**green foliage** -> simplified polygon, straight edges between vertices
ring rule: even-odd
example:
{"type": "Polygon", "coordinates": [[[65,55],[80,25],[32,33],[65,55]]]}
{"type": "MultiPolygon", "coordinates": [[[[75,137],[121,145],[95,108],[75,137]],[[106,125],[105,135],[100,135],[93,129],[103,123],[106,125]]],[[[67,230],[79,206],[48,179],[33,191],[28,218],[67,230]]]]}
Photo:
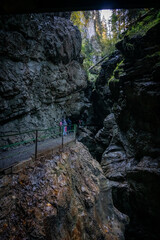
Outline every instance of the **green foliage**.
{"type": "Polygon", "coordinates": [[[114,77],[116,76],[112,75],[108,82],[108,86],[111,82],[118,82],[120,80],[118,79],[114,77]]]}
{"type": "Polygon", "coordinates": [[[145,57],[148,59],[150,59],[154,57],[160,57],[160,51],[158,51],[150,55],[148,55],[145,57]]]}
{"type": "Polygon", "coordinates": [[[115,45],[117,41],[115,38],[110,39],[106,38],[107,39],[102,39],[102,41],[101,42],[104,55],[108,54],[109,56],[113,51],[114,53],[115,47],[115,45]]]}
{"type": "Polygon", "coordinates": [[[128,43],[126,43],[126,49],[129,51],[133,51],[134,49],[134,44],[128,43]]]}
{"type": "Polygon", "coordinates": [[[90,43],[88,39],[82,39],[82,43],[81,54],[82,54],[84,58],[83,65],[86,71],[93,65],[92,58],[94,54],[95,56],[95,52],[94,49],[93,49],[91,44],[90,43]]]}
{"type": "Polygon", "coordinates": [[[83,31],[84,26],[87,26],[88,22],[88,16],[86,19],[86,13],[85,15],[84,11],[74,11],[76,12],[72,12],[71,16],[71,20],[75,26],[76,25],[79,29],[81,31],[83,31]]]}
{"type": "Polygon", "coordinates": [[[100,35],[102,31],[101,27],[99,11],[80,11],[78,12],[72,12],[71,17],[71,21],[76,25],[77,25],[82,34],[82,43],[81,54],[83,55],[84,59],[83,65],[84,65],[85,70],[86,70],[95,63],[93,63],[93,58],[95,59],[99,57],[101,55],[99,50],[98,52],[93,46],[93,42],[97,42],[98,45],[100,42],[100,35]],[[96,35],[91,37],[93,38],[92,39],[88,39],[87,34],[87,30],[89,21],[93,21],[94,18],[94,26],[96,35]]]}
{"type": "Polygon", "coordinates": [[[113,72],[113,74],[110,78],[108,82],[108,86],[111,82],[118,82],[119,81],[119,77],[123,74],[123,64],[124,60],[123,60],[119,63],[117,63],[117,65],[113,72]]]}
{"type": "MultiPolygon", "coordinates": [[[[111,54],[115,49],[115,45],[125,34],[130,38],[134,36],[135,34],[139,34],[143,35],[152,27],[160,21],[160,11],[158,10],[153,11],[149,9],[112,9],[112,16],[107,24],[104,18],[101,20],[99,11],[84,11],[72,12],[71,17],[72,22],[77,25],[82,34],[82,46],[81,53],[84,57],[83,65],[88,74],[89,81],[95,82],[96,78],[97,78],[97,74],[89,73],[88,69],[95,64],[95,62],[100,60],[103,56],[111,54]],[[90,40],[87,36],[87,29],[89,25],[90,21],[95,24],[94,25],[95,34],[90,40]],[[141,21],[137,21],[140,17],[141,21]],[[145,17],[143,16],[145,13],[145,17]],[[97,48],[94,46],[98,46],[97,48]]],[[[116,81],[119,81],[119,77],[123,70],[122,66],[122,62],[116,65],[116,67],[108,83],[116,81]]],[[[133,52],[135,47],[130,43],[126,43],[125,47],[126,51],[133,52]]]]}
{"type": "Polygon", "coordinates": [[[93,74],[88,71],[88,80],[92,82],[96,82],[96,80],[98,76],[97,74],[93,74]]]}
{"type": "Polygon", "coordinates": [[[134,49],[134,44],[129,43],[124,41],[123,43],[123,47],[125,51],[130,53],[130,55],[134,52],[135,48],[134,49]]]}
{"type": "Polygon", "coordinates": [[[160,19],[160,10],[157,14],[157,19],[160,19]]]}
{"type": "MultiPolygon", "coordinates": [[[[82,43],[81,54],[82,54],[84,58],[83,65],[88,75],[88,80],[94,83],[96,80],[98,76],[98,70],[96,75],[96,71],[95,69],[95,74],[89,72],[88,69],[95,64],[95,62],[100,60],[101,58],[107,54],[111,54],[115,49],[115,44],[117,41],[117,37],[111,36],[111,31],[110,31],[105,18],[101,19],[99,11],[80,11],[78,12],[72,12],[71,17],[71,21],[75,24],[73,25],[77,25],[82,34],[82,43]],[[95,35],[90,39],[89,40],[86,33],[87,31],[86,30],[89,25],[90,20],[93,24],[94,21],[94,27],[95,35]],[[95,44],[96,42],[97,47],[96,49],[95,44]]],[[[112,22],[113,23],[118,20],[117,19],[116,13],[113,17],[112,22]]],[[[97,66],[96,69],[98,69],[97,66]]],[[[111,30],[111,25],[110,28],[111,30]]]]}
{"type": "Polygon", "coordinates": [[[113,38],[119,39],[120,38],[122,33],[127,30],[130,26],[130,24],[134,23],[135,21],[148,11],[148,9],[115,9],[112,11],[111,22],[111,27],[113,35],[113,38]]]}
{"type": "Polygon", "coordinates": [[[158,11],[156,15],[156,16],[153,14],[146,16],[143,20],[138,22],[134,25],[133,25],[131,29],[127,31],[126,35],[130,37],[130,38],[133,37],[133,36],[138,34],[144,36],[148,30],[158,23],[160,22],[160,11],[158,11]]]}

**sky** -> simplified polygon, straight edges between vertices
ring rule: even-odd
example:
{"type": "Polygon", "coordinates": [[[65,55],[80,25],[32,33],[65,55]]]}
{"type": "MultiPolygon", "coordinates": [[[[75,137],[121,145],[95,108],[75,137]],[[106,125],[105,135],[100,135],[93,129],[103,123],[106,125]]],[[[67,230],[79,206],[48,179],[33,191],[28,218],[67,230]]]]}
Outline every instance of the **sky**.
{"type": "Polygon", "coordinates": [[[101,17],[103,17],[104,16],[106,20],[107,23],[112,13],[112,10],[106,9],[108,10],[101,10],[101,17]]]}

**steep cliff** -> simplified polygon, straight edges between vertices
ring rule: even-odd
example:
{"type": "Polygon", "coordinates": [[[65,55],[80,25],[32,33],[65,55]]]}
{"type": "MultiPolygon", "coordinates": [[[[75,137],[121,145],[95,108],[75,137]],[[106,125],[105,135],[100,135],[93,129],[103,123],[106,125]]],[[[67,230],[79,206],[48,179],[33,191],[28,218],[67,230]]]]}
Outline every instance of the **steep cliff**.
{"type": "Polygon", "coordinates": [[[159,188],[160,178],[160,134],[159,130],[160,122],[160,81],[159,83],[160,70],[159,66],[160,60],[160,22],[153,27],[143,36],[139,35],[132,38],[126,38],[117,44],[117,48],[122,52],[124,60],[120,70],[117,70],[117,75],[119,75],[119,82],[111,82],[110,88],[114,103],[113,106],[113,115],[110,127],[112,134],[111,140],[103,155],[101,164],[107,176],[111,179],[125,182],[126,186],[122,185],[113,189],[113,196],[115,200],[115,204],[123,212],[129,215],[131,220],[126,236],[128,240],[132,235],[136,239],[159,239],[158,220],[160,212],[160,192],[159,188]],[[121,196],[121,201],[118,200],[121,196]]]}
{"type": "Polygon", "coordinates": [[[146,240],[153,239],[157,240],[160,239],[159,229],[160,201],[160,192],[159,188],[160,178],[160,133],[159,129],[160,123],[160,84],[159,80],[160,74],[160,22],[156,20],[152,26],[144,32],[145,26],[142,34],[137,33],[132,35],[126,35],[116,46],[118,50],[110,56],[109,60],[104,63],[99,77],[96,83],[96,90],[92,95],[94,117],[90,123],[99,123],[99,131],[92,131],[88,133],[84,131],[80,138],[89,148],[94,145],[91,149],[92,153],[100,162],[105,175],[113,184],[113,200],[116,207],[122,212],[126,214],[130,217],[130,223],[126,231],[126,239],[136,239],[146,240]]]}
{"type": "Polygon", "coordinates": [[[75,27],[69,19],[70,13],[36,14],[0,16],[0,79],[1,83],[0,90],[0,121],[1,125],[0,132],[21,131],[38,127],[50,127],[58,124],[63,114],[70,116],[75,116],[79,115],[83,107],[82,98],[83,100],[83,91],[87,85],[86,78],[86,74],[82,66],[82,61],[80,53],[81,49],[81,36],[77,27],[75,27]]]}
{"type": "Polygon", "coordinates": [[[70,147],[66,148],[63,153],[56,153],[48,159],[42,158],[23,169],[19,169],[21,172],[15,172],[0,178],[0,203],[1,207],[0,222],[0,239],[7,240],[16,239],[27,240],[31,239],[38,240],[95,240],[111,240],[123,239],[124,226],[128,221],[126,216],[118,211],[113,205],[110,184],[104,175],[102,170],[98,162],[92,158],[88,151],[80,142],[70,147]]]}

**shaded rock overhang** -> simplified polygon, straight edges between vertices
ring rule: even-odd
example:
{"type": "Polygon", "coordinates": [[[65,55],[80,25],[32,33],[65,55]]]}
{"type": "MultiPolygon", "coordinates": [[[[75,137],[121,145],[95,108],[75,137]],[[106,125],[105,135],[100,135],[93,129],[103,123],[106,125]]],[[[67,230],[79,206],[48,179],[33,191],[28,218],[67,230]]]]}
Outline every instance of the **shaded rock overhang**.
{"type": "Polygon", "coordinates": [[[155,0],[151,0],[147,1],[143,0],[139,1],[140,0],[129,0],[131,1],[125,0],[82,0],[78,1],[68,0],[69,1],[61,0],[29,0],[4,0],[0,1],[0,14],[15,14],[32,13],[53,12],[65,11],[92,10],[108,9],[121,8],[152,8],[152,7],[156,8],[160,8],[160,1],[155,0]]]}

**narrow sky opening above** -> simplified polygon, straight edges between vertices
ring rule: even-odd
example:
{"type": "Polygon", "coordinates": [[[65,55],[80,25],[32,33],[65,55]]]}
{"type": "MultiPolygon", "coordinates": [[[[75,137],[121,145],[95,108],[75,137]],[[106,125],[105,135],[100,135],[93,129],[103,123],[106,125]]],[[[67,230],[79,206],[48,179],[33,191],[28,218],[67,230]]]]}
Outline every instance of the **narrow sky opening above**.
{"type": "Polygon", "coordinates": [[[112,14],[112,10],[108,9],[104,10],[106,9],[102,10],[100,10],[101,14],[101,18],[103,18],[103,15],[106,20],[107,23],[112,14]]]}

